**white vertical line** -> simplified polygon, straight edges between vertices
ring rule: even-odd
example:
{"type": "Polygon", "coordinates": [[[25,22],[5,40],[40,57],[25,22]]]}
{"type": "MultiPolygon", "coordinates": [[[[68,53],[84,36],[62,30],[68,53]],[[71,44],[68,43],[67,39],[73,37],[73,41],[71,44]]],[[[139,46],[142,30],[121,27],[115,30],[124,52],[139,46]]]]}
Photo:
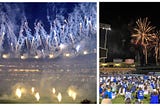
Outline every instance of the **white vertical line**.
{"type": "Polygon", "coordinates": [[[99,2],[97,2],[97,104],[99,104],[99,2]]]}

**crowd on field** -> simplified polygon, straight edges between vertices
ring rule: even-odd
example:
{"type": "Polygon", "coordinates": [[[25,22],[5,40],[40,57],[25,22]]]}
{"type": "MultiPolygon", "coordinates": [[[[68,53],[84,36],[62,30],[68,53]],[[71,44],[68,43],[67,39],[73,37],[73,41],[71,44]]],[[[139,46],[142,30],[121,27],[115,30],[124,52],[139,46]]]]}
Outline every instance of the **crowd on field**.
{"type": "Polygon", "coordinates": [[[134,102],[130,102],[134,99],[135,100],[134,103],[137,104],[141,104],[145,100],[148,95],[149,97],[149,103],[152,104],[156,104],[160,103],[160,76],[158,75],[150,75],[132,74],[118,74],[114,75],[109,75],[101,76],[99,80],[100,82],[99,90],[101,103],[103,104],[106,103],[111,104],[113,99],[117,98],[121,95],[123,98],[124,96],[124,103],[129,104],[134,102]]]}

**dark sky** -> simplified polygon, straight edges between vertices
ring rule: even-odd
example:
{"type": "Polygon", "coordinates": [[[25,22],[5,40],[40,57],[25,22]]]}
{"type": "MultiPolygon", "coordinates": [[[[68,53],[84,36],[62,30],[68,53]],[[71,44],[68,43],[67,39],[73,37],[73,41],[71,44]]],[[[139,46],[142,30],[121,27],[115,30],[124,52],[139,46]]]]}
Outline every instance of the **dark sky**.
{"type": "Polygon", "coordinates": [[[120,21],[124,21],[126,23],[130,23],[128,22],[134,21],[139,18],[142,17],[142,18],[145,17],[149,17],[149,18],[154,25],[160,25],[157,23],[160,23],[160,19],[159,21],[160,16],[158,14],[160,3],[159,1],[159,3],[155,2],[107,2],[105,3],[101,2],[100,5],[100,22],[109,23],[113,24],[114,23],[118,22],[120,19],[120,21]],[[113,22],[114,21],[116,22],[113,22]]]}
{"type": "Polygon", "coordinates": [[[49,23],[47,19],[47,11],[48,9],[48,14],[52,20],[54,20],[56,15],[60,13],[61,11],[61,15],[65,16],[66,19],[67,17],[67,15],[72,12],[73,12],[75,6],[79,4],[78,3],[74,3],[70,2],[71,3],[63,2],[45,2],[15,2],[9,3],[11,2],[6,3],[4,2],[0,2],[0,12],[2,11],[6,13],[7,13],[8,17],[10,17],[11,21],[19,21],[15,23],[18,23],[20,27],[22,17],[24,16],[26,17],[29,24],[29,27],[31,27],[31,29],[34,29],[34,23],[37,19],[37,21],[41,20],[42,21],[44,26],[46,30],[49,29],[49,23]]]}
{"type": "MultiPolygon", "coordinates": [[[[160,30],[160,16],[159,11],[160,1],[159,3],[155,2],[154,3],[152,2],[100,2],[100,23],[104,23],[112,25],[111,26],[112,31],[108,31],[108,49],[109,47],[108,59],[111,60],[114,58],[124,58],[122,59],[129,58],[133,58],[135,57],[135,53],[133,48],[130,46],[134,46],[130,43],[131,38],[130,35],[131,35],[131,31],[136,24],[135,23],[137,19],[142,18],[148,17],[151,22],[151,25],[156,26],[158,30],[159,28],[160,30]]],[[[99,32],[104,33],[102,30],[99,32]]]]}
{"type": "Polygon", "coordinates": [[[50,15],[50,17],[55,18],[54,16],[56,16],[56,11],[58,15],[58,13],[62,10],[64,11],[62,12],[64,13],[60,14],[67,17],[68,13],[72,12],[76,4],[79,4],[77,3],[60,3],[56,2],[58,3],[44,2],[34,2],[30,3],[23,3],[26,16],[30,24],[31,22],[31,25],[29,26],[33,27],[34,25],[35,20],[41,20],[43,22],[43,26],[44,25],[46,30],[49,29],[50,25],[49,27],[49,23],[47,19],[47,8],[48,10],[48,15],[50,15]],[[55,10],[54,8],[55,5],[55,10]]]}

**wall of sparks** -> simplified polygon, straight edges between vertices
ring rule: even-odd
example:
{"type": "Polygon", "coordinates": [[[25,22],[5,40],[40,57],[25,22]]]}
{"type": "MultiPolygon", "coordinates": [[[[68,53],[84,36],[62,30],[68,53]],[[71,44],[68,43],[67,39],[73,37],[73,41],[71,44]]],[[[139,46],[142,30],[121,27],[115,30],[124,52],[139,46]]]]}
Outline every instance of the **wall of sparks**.
{"type": "Polygon", "coordinates": [[[96,3],[78,3],[73,5],[75,5],[73,11],[69,13],[67,13],[67,18],[64,14],[60,7],[56,7],[56,3],[50,3],[50,8],[46,8],[47,14],[46,18],[49,23],[49,31],[46,31],[42,21],[40,20],[35,20],[34,26],[34,30],[29,27],[31,23],[28,22],[27,17],[21,6],[22,4],[25,5],[25,3],[0,3],[1,6],[0,11],[0,51],[1,57],[6,58],[20,58],[18,57],[24,58],[35,57],[33,58],[48,57],[56,57],[60,55],[71,56],[75,56],[81,54],[92,53],[97,50],[96,49],[96,3]],[[56,8],[60,10],[60,12],[55,12],[56,8]],[[19,23],[21,24],[16,24],[19,23]]]}

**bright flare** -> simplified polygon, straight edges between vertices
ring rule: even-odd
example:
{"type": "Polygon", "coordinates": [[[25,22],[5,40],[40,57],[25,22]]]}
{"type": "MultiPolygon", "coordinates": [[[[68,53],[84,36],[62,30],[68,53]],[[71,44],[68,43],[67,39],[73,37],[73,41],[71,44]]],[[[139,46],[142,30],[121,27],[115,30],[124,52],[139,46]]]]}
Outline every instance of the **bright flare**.
{"type": "Polygon", "coordinates": [[[21,90],[18,88],[16,90],[16,96],[19,98],[21,98],[22,94],[21,90]]]}
{"type": "Polygon", "coordinates": [[[77,93],[72,90],[70,90],[69,89],[68,94],[74,101],[76,99],[77,93]]]}
{"type": "Polygon", "coordinates": [[[23,59],[26,59],[26,56],[22,56],[19,58],[23,59]]]}
{"type": "Polygon", "coordinates": [[[35,92],[35,88],[33,87],[31,88],[32,94],[35,92]]]}
{"type": "Polygon", "coordinates": [[[69,57],[71,55],[68,53],[64,55],[67,57],[69,57]]]}
{"type": "Polygon", "coordinates": [[[33,58],[38,59],[39,59],[39,56],[37,55],[33,58]]]}
{"type": "Polygon", "coordinates": [[[65,45],[64,44],[60,44],[59,48],[60,46],[60,49],[64,49],[65,47],[65,45]]]}
{"type": "Polygon", "coordinates": [[[35,97],[37,100],[38,102],[40,98],[40,96],[38,92],[37,92],[35,95],[35,97]]]}
{"type": "Polygon", "coordinates": [[[61,92],[60,94],[59,92],[57,98],[60,103],[62,99],[62,97],[61,92]]]}
{"type": "Polygon", "coordinates": [[[53,54],[49,54],[49,58],[54,58],[54,55],[53,54]]]}
{"type": "Polygon", "coordinates": [[[71,98],[73,91],[71,90],[69,90],[68,93],[68,94],[71,98]]]}
{"type": "Polygon", "coordinates": [[[9,54],[4,54],[1,56],[5,59],[9,58],[9,54]]]}
{"type": "Polygon", "coordinates": [[[85,55],[89,53],[86,51],[83,52],[84,56],[85,55]]]}
{"type": "Polygon", "coordinates": [[[72,97],[73,100],[75,100],[77,95],[75,92],[73,92],[72,97]]]}
{"type": "Polygon", "coordinates": [[[55,88],[52,89],[53,94],[57,93],[56,92],[55,88]]]}

